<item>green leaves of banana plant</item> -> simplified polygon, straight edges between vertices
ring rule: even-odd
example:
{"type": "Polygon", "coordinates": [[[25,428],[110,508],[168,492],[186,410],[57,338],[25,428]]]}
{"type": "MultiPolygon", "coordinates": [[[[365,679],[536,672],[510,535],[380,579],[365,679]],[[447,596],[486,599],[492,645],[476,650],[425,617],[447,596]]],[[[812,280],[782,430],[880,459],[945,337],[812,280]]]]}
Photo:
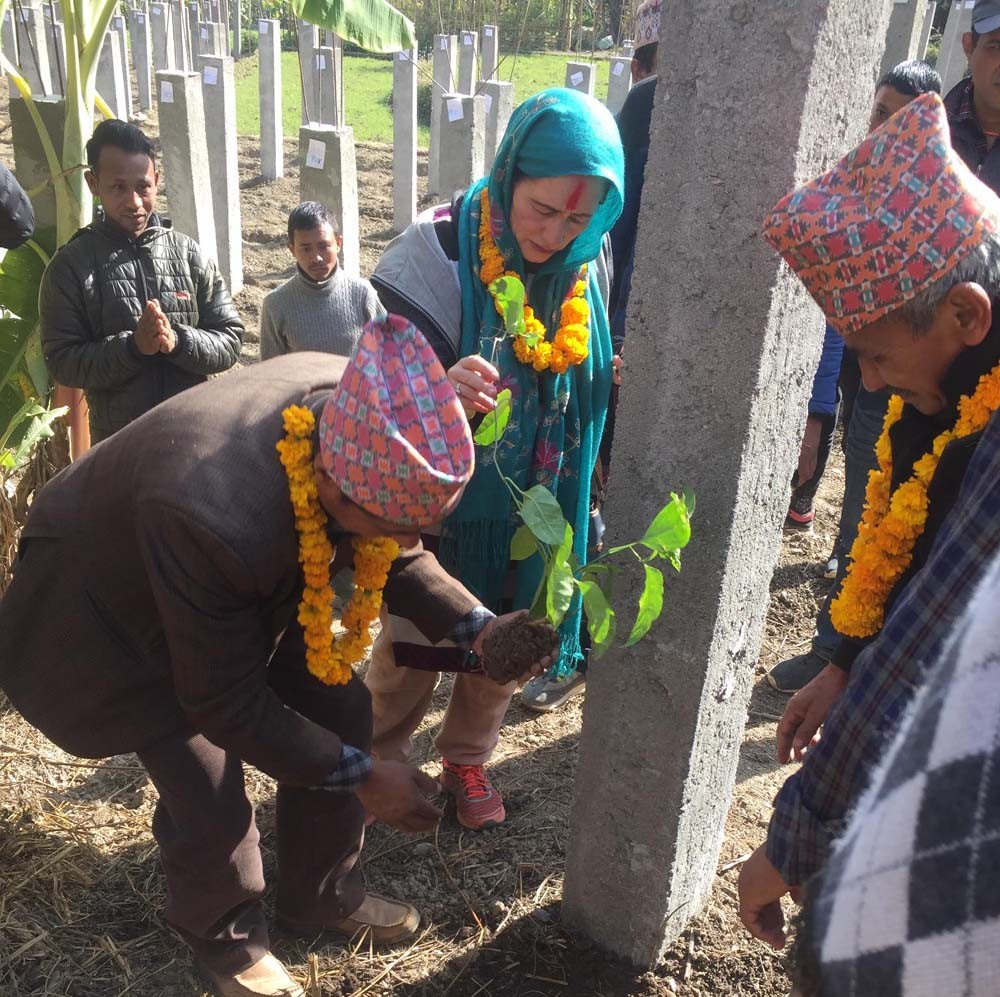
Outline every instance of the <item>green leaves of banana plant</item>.
{"type": "Polygon", "coordinates": [[[292,7],[297,17],[328,30],[368,51],[388,53],[417,47],[413,23],[401,13],[384,0],[292,0],[292,7]]]}

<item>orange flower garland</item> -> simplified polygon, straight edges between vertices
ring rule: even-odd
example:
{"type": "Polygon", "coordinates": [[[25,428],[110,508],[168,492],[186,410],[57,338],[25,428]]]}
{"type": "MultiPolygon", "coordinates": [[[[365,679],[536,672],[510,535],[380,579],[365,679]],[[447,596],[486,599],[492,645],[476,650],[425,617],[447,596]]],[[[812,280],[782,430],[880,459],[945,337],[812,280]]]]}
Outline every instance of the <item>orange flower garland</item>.
{"type": "MultiPolygon", "coordinates": [[[[558,374],[564,373],[569,367],[583,362],[589,354],[589,306],[586,300],[586,266],[584,266],[568,297],[561,306],[560,325],[551,342],[546,340],[547,333],[544,324],[536,318],[531,307],[525,303],[523,314],[525,333],[516,337],[513,343],[514,352],[519,361],[531,366],[538,372],[549,370],[558,374]]],[[[490,224],[490,203],[486,188],[481,193],[481,211],[479,233],[480,261],[480,279],[488,287],[501,276],[519,277],[515,272],[505,270],[504,258],[493,237],[490,224]]]]}
{"type": "Polygon", "coordinates": [[[882,628],[886,598],[911,563],[915,544],[925,529],[928,511],[927,491],[945,447],[951,442],[982,431],[1000,405],[1000,365],[981,377],[974,394],[960,398],[959,415],[953,428],[937,435],[930,451],[917,461],[910,479],[891,492],[892,464],[890,429],[902,417],[903,401],[897,394],[891,397],[882,433],[875,447],[879,468],[870,473],[866,493],[866,506],[850,556],[850,562],[841,592],[830,606],[831,621],[842,635],[858,638],[873,636],[882,628]]]}
{"type": "Polygon", "coordinates": [[[352,538],[355,555],[355,589],[341,620],[346,633],[333,637],[332,589],[330,582],[330,565],[335,552],[326,532],[327,516],[319,500],[313,465],[313,434],[316,417],[304,406],[290,406],[282,412],[286,436],[275,445],[286,472],[299,540],[299,555],[305,583],[297,617],[304,630],[307,664],[310,673],[327,685],[346,684],[353,675],[352,666],[363,660],[370,647],[369,627],[377,619],[382,603],[382,594],[392,562],[399,554],[399,545],[390,538],[352,538]]]}

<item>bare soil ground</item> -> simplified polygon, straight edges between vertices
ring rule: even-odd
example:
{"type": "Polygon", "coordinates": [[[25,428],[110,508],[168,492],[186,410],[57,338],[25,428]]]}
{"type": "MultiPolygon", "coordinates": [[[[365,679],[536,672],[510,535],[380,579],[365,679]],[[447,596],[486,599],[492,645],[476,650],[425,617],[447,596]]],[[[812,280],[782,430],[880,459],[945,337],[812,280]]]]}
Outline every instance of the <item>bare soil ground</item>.
{"type": "MultiPolygon", "coordinates": [[[[642,974],[614,960],[562,927],[559,918],[566,834],[581,717],[580,698],[558,713],[540,717],[513,703],[491,769],[507,803],[509,818],[503,827],[478,835],[460,829],[451,810],[435,834],[414,840],[377,823],[369,832],[364,863],[370,887],[418,903],[424,918],[417,940],[393,950],[373,953],[362,938],[350,945],[274,938],[274,949],[314,997],[356,997],[393,994],[402,997],[556,997],[660,997],[664,995],[786,995],[789,985],[781,957],[748,937],[736,918],[736,867],[720,873],[709,903],[655,971],[642,974]]],[[[0,994],[63,997],[198,997],[205,985],[162,919],[163,883],[149,826],[156,793],[131,755],[93,763],[68,756],[34,731],[0,699],[0,994]]],[[[775,723],[785,703],[761,681],[767,666],[808,646],[816,610],[826,587],[816,572],[832,546],[838,497],[842,492],[842,467],[837,453],[821,490],[815,533],[787,537],[774,581],[766,635],[741,753],[736,792],[728,820],[720,868],[746,854],[762,840],[773,795],[785,776],[774,760],[775,723]]],[[[269,184],[257,176],[257,144],[245,140],[240,151],[247,286],[236,299],[248,328],[245,362],[256,360],[258,311],[265,292],[293,272],[283,236],[287,211],[298,201],[295,149],[288,144],[286,178],[269,184]]],[[[366,273],[391,235],[391,151],[388,146],[360,145],[358,154],[363,252],[366,273]]],[[[273,872],[274,784],[252,770],[247,777],[255,801],[268,871],[273,872]]],[[[440,768],[432,740],[451,685],[444,679],[416,742],[415,761],[435,776],[440,768]]],[[[0,158],[12,162],[9,131],[0,120],[0,158]]]]}

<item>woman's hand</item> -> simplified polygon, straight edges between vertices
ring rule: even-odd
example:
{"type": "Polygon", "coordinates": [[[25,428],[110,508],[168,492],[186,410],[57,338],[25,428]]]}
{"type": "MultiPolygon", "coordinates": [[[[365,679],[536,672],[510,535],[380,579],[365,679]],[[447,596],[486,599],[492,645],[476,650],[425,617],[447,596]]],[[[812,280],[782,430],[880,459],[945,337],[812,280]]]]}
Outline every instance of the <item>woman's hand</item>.
{"type": "Polygon", "coordinates": [[[462,358],[448,370],[448,377],[470,420],[475,413],[487,413],[495,409],[497,392],[496,383],[499,379],[499,372],[494,366],[478,355],[471,355],[462,358]]]}
{"type": "Polygon", "coordinates": [[[613,370],[612,375],[613,384],[619,387],[622,383],[622,371],[624,368],[624,363],[622,357],[616,354],[612,359],[612,366],[613,370]]]}

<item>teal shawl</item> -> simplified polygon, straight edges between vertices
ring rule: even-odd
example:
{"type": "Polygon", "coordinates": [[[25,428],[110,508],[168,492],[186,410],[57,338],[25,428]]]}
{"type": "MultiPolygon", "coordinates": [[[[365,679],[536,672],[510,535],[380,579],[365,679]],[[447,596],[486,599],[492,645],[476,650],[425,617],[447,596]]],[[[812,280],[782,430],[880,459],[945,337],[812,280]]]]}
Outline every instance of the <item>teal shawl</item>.
{"type": "MultiPolygon", "coordinates": [[[[460,356],[480,354],[500,369],[500,387],[512,391],[512,414],[494,460],[493,447],[476,447],[476,471],[456,511],[443,523],[440,556],[442,563],[494,611],[512,594],[514,608],[528,608],[540,582],[543,564],[538,555],[517,564],[514,592],[507,585],[511,537],[520,523],[497,469],[524,489],[540,483],[552,490],[575,534],[574,552],[582,565],[587,561],[591,477],[598,455],[610,396],[612,348],[606,309],[592,269],[588,276],[586,297],[590,310],[589,358],[564,374],[538,373],[516,359],[509,339],[495,348],[495,338],[504,331],[490,295],[480,280],[479,237],[481,191],[488,185],[494,236],[508,269],[528,278],[528,299],[551,339],[559,325],[560,307],[581,267],[599,257],[604,237],[619,216],[623,203],[623,154],[617,126],[608,110],[594,99],[567,89],[551,89],[530,97],[513,113],[490,175],[471,187],[461,201],[458,223],[462,319],[460,356]],[[572,175],[601,177],[608,181],[607,193],[585,230],[565,248],[529,274],[508,222],[516,175],[538,178],[572,175]]],[[[555,674],[569,673],[580,658],[581,604],[576,597],[560,629],[562,644],[555,674]]]]}

